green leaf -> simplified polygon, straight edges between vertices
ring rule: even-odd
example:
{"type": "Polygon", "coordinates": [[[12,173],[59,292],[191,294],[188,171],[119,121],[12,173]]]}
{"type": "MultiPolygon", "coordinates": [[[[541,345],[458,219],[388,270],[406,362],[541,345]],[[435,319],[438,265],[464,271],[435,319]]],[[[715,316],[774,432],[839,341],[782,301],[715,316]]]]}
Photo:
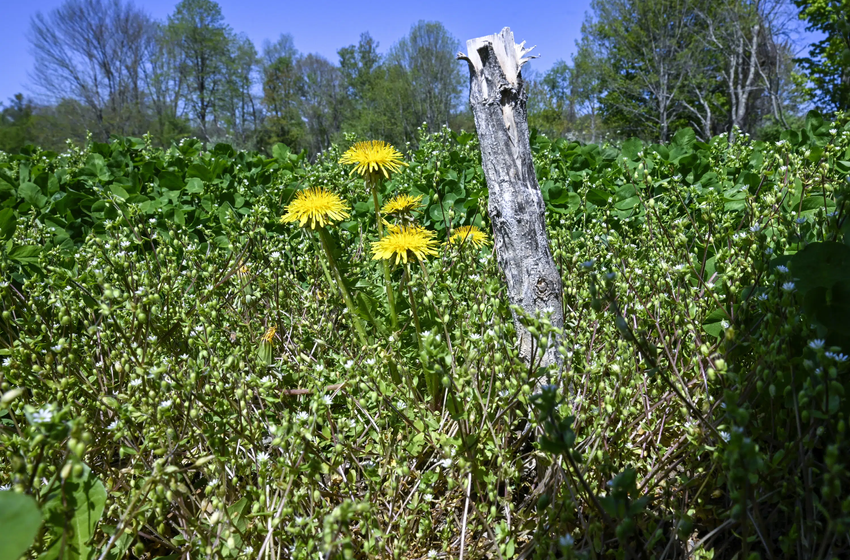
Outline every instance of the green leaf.
{"type": "MultiPolygon", "coordinates": [[[[186,176],[189,178],[196,178],[202,181],[209,181],[213,179],[213,175],[209,169],[204,165],[200,163],[194,163],[187,168],[186,176]]],[[[189,184],[189,181],[186,182],[189,184]]]]}
{"type": "Polygon", "coordinates": [[[17,246],[10,252],[9,257],[13,260],[22,264],[38,264],[38,257],[41,251],[41,247],[30,245],[24,245],[22,246],[17,246]]]}
{"type": "Polygon", "coordinates": [[[199,178],[194,177],[187,180],[186,185],[186,191],[189,193],[198,194],[202,194],[204,191],[204,182],[199,178]]]}
{"type": "Polygon", "coordinates": [[[17,217],[15,211],[10,208],[5,208],[0,211],[0,239],[7,240],[13,236],[17,226],[17,217]]]}
{"type": "Polygon", "coordinates": [[[88,467],[84,466],[83,474],[79,478],[65,480],[61,487],[50,495],[43,509],[45,517],[45,526],[55,539],[52,544],[39,558],[45,560],[60,558],[67,560],[91,559],[97,551],[89,546],[89,542],[103,513],[107,495],[104,485],[93,475],[88,467]]]}
{"type": "Polygon", "coordinates": [[[0,535],[0,560],[18,560],[32,545],[41,525],[42,517],[34,499],[30,496],[9,491],[1,491],[0,496],[0,535]]]}
{"type": "Polygon", "coordinates": [[[272,156],[276,159],[282,162],[288,162],[289,160],[290,149],[286,144],[278,143],[273,146],[272,151],[272,156]]]}
{"type": "Polygon", "coordinates": [[[40,188],[35,184],[31,182],[26,182],[21,184],[18,190],[18,195],[26,201],[38,208],[42,208],[47,202],[47,198],[42,193],[40,188]]]}
{"type": "Polygon", "coordinates": [[[162,171],[158,176],[160,188],[179,191],[183,189],[184,183],[182,179],[175,173],[171,171],[162,171]]]}
{"type": "Polygon", "coordinates": [[[641,140],[637,138],[632,138],[623,143],[622,153],[623,157],[626,157],[633,161],[638,159],[638,154],[643,148],[643,144],[641,140]]]}
{"type": "Polygon", "coordinates": [[[836,242],[811,243],[804,249],[795,254],[789,261],[792,274],[796,280],[796,288],[803,294],[809,290],[816,287],[830,288],[838,282],[847,280],[850,276],[850,247],[836,242]]]}
{"type": "Polygon", "coordinates": [[[114,183],[109,186],[110,191],[115,195],[123,200],[125,200],[130,197],[126,190],[119,185],[114,183]]]}
{"type": "Polygon", "coordinates": [[[588,192],[587,197],[587,201],[597,206],[607,206],[609,199],[613,198],[611,194],[603,190],[594,188],[588,192]]]}
{"type": "Polygon", "coordinates": [[[724,329],[723,322],[728,320],[728,316],[721,308],[710,313],[703,323],[703,329],[709,334],[717,338],[721,337],[724,329]]]}

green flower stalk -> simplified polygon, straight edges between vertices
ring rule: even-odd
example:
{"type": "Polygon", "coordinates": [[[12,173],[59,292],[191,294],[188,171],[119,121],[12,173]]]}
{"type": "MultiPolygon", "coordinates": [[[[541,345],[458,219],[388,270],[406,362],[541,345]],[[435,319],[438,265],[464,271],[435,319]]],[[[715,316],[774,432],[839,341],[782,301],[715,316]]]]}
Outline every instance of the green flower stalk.
{"type": "MultiPolygon", "coordinates": [[[[343,200],[338,195],[317,187],[298,192],[292,202],[287,206],[286,213],[281,218],[282,223],[299,222],[300,226],[317,232],[328,263],[350,314],[356,331],[364,347],[369,345],[368,338],[365,328],[357,313],[352,297],[346,287],[341,274],[332,253],[332,242],[325,226],[349,217],[348,208],[343,200]]],[[[333,284],[328,269],[322,261],[323,270],[328,281],[333,284]]]]}
{"type": "MultiPolygon", "coordinates": [[[[390,174],[399,171],[402,166],[408,166],[402,160],[402,155],[391,145],[382,141],[358,142],[344,153],[339,162],[343,164],[350,164],[355,165],[350,174],[358,173],[363,177],[367,188],[371,190],[376,214],[376,225],[379,239],[383,238],[383,228],[378,197],[378,189],[382,180],[390,178],[390,174]]],[[[389,263],[384,260],[383,265],[384,278],[393,331],[398,330],[398,320],[392,288],[389,263]]]]}

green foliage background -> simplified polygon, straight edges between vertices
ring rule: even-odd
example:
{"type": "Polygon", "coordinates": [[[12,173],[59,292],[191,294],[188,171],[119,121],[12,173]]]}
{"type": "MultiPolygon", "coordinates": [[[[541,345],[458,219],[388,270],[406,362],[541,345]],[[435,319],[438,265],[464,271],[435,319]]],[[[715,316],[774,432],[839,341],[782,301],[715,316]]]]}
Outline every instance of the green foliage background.
{"type": "MultiPolygon", "coordinates": [[[[402,330],[388,333],[380,267],[370,259],[369,242],[376,240],[370,195],[339,164],[338,146],[311,162],[278,144],[270,157],[220,144],[209,150],[191,139],[161,150],[143,139],[127,138],[59,154],[34,149],[0,156],[0,302],[0,403],[0,481],[11,493],[32,495],[44,520],[29,553],[32,557],[218,557],[367,558],[474,557],[669,557],[689,551],[696,557],[840,557],[848,551],[847,354],[848,259],[847,214],[850,125],[841,113],[832,124],[813,112],[802,127],[771,143],[721,137],[700,143],[690,129],[679,130],[666,146],[631,140],[618,148],[531,137],[537,173],[544,196],[552,249],[564,281],[564,366],[545,371],[519,361],[506,295],[490,248],[447,247],[417,271],[393,270],[402,330]],[[296,189],[321,185],[343,196],[352,208],[352,218],[331,231],[337,257],[373,342],[361,347],[339,293],[322,275],[321,255],[308,233],[277,220],[296,189]],[[426,334],[420,350],[410,323],[414,303],[426,334]],[[269,345],[260,341],[272,325],[277,333],[269,345]]],[[[419,221],[445,239],[454,227],[474,223],[487,228],[486,192],[475,136],[420,130],[420,147],[406,156],[409,167],[382,186],[382,200],[400,192],[424,195],[419,221]]],[[[553,329],[545,318],[525,317],[543,345],[553,329]]]]}

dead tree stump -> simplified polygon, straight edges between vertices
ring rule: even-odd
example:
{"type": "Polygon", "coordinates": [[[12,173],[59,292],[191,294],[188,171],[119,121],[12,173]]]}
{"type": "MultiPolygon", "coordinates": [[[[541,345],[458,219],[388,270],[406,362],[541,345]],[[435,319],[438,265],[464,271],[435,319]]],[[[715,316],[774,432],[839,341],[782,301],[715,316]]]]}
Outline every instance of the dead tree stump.
{"type": "MultiPolygon", "coordinates": [[[[527,94],[520,70],[529,59],[523,57],[532,50],[524,48],[525,43],[515,44],[513,33],[506,27],[500,33],[467,41],[467,54],[459,53],[458,58],[467,61],[470,73],[470,101],[479,138],[483,167],[489,192],[488,210],[498,262],[505,277],[510,302],[532,316],[539,313],[548,316],[553,326],[563,330],[562,283],[553,258],[545,225],[545,206],[535,173],[529,141],[526,106],[527,94]]],[[[519,338],[521,357],[528,362],[540,359],[543,366],[563,362],[558,350],[560,340],[550,337],[547,351],[540,357],[534,350],[534,340],[515,312],[513,316],[519,338]]]]}

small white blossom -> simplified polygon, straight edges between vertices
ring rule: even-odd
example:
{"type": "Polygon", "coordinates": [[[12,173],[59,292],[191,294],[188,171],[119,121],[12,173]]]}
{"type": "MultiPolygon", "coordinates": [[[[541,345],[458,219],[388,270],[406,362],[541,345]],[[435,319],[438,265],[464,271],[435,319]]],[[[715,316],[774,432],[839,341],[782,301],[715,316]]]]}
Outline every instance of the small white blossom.
{"type": "Polygon", "coordinates": [[[825,356],[835,360],[840,363],[846,362],[848,360],[848,356],[842,353],[836,353],[829,351],[825,352],[825,356]]]}
{"type": "Polygon", "coordinates": [[[307,413],[308,412],[302,411],[297,414],[296,415],[296,420],[299,421],[306,421],[309,417],[307,413]]]}
{"type": "Polygon", "coordinates": [[[783,265],[779,265],[775,268],[781,273],[787,273],[789,269],[785,266],[783,265]]]}
{"type": "Polygon", "coordinates": [[[256,458],[258,462],[263,462],[267,461],[270,457],[270,456],[267,452],[263,451],[256,454],[256,458]]]}
{"type": "Polygon", "coordinates": [[[398,401],[396,404],[396,406],[399,410],[403,410],[407,408],[407,404],[406,403],[402,401],[398,401]]]}
{"type": "Polygon", "coordinates": [[[731,436],[730,436],[729,432],[721,431],[719,433],[722,439],[726,442],[728,442],[729,441],[731,436]]]}
{"type": "Polygon", "coordinates": [[[760,231],[761,228],[759,224],[754,224],[754,225],[750,227],[750,231],[755,233],[760,231]]]}
{"type": "Polygon", "coordinates": [[[323,395],[322,399],[325,405],[329,406],[331,405],[333,401],[333,397],[330,395],[323,395]]]}
{"type": "Polygon", "coordinates": [[[808,346],[813,349],[817,350],[818,349],[823,348],[825,341],[824,339],[814,339],[808,343],[808,346]]]}
{"type": "Polygon", "coordinates": [[[573,545],[574,541],[573,537],[569,534],[567,534],[559,538],[559,542],[560,546],[565,547],[569,547],[573,545]]]}
{"type": "Polygon", "coordinates": [[[129,383],[129,385],[133,387],[138,386],[142,383],[142,382],[141,378],[133,378],[129,383]]]}
{"type": "Polygon", "coordinates": [[[160,402],[159,407],[165,409],[170,408],[173,402],[171,399],[167,399],[160,402]]]}
{"type": "Polygon", "coordinates": [[[32,414],[32,419],[34,423],[38,424],[42,424],[51,423],[53,416],[53,411],[49,406],[45,406],[32,414]]]}
{"type": "Polygon", "coordinates": [[[784,282],[781,287],[784,291],[789,292],[794,291],[795,289],[795,283],[793,282],[784,282]]]}
{"type": "Polygon", "coordinates": [[[118,424],[118,420],[116,419],[108,425],[107,430],[109,430],[111,431],[117,428],[118,424]]]}

